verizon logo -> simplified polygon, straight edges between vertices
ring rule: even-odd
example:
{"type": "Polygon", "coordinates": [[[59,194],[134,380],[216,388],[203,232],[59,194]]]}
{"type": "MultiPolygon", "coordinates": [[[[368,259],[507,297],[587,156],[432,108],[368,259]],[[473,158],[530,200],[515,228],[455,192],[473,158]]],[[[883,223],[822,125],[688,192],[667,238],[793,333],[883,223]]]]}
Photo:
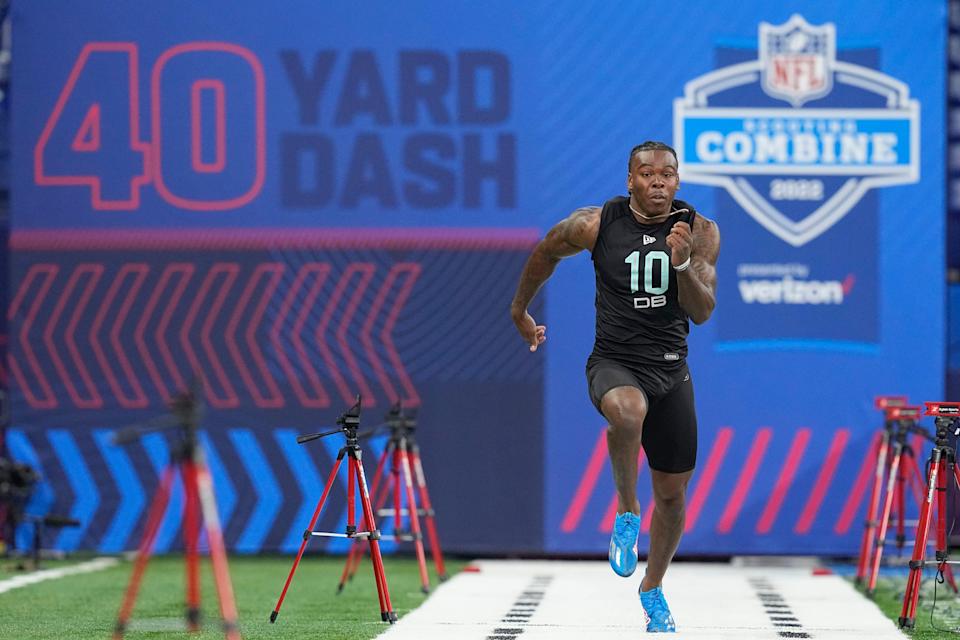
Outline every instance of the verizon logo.
{"type": "Polygon", "coordinates": [[[842,304],[853,288],[855,276],[850,273],[843,281],[798,280],[788,275],[778,279],[762,279],[740,280],[738,284],[742,302],[749,304],[790,304],[813,305],[830,304],[837,305],[842,304]]]}

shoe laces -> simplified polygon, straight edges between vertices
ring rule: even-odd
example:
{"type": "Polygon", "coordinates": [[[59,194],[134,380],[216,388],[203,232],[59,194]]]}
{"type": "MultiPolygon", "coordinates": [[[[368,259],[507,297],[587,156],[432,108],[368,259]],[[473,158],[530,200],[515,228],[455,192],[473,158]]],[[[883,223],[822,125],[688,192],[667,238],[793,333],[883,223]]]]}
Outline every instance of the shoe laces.
{"type": "Polygon", "coordinates": [[[645,599],[643,603],[646,611],[650,618],[659,621],[671,615],[663,594],[662,588],[657,587],[648,592],[642,592],[645,599]]]}
{"type": "Polygon", "coordinates": [[[629,511],[615,518],[615,529],[616,537],[620,540],[631,537],[635,538],[637,533],[637,517],[629,511]]]}

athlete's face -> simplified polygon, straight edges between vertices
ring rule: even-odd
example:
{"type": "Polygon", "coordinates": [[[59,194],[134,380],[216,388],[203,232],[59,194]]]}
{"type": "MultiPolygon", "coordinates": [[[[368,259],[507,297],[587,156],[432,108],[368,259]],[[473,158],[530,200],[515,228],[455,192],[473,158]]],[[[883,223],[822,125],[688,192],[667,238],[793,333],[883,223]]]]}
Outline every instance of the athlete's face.
{"type": "Polygon", "coordinates": [[[644,150],[634,154],[627,180],[627,187],[631,195],[631,201],[635,208],[648,215],[655,216],[669,213],[670,205],[679,186],[679,177],[677,163],[672,153],[664,150],[644,150]]]}

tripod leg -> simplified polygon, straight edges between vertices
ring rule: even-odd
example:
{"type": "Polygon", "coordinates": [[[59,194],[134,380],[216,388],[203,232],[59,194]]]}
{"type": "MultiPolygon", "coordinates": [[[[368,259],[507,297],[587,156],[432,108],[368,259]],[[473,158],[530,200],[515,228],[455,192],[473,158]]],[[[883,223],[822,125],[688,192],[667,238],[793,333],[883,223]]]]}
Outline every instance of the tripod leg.
{"type": "Polygon", "coordinates": [[[287,578],[277,603],[270,617],[270,623],[275,622],[294,574],[305,550],[307,544],[311,537],[312,532],[320,515],[322,508],[336,477],[337,472],[342,462],[345,450],[341,450],[334,466],[330,473],[324,490],[309,524],[303,535],[303,539],[296,557],[287,578]]]}
{"type": "Polygon", "coordinates": [[[939,447],[935,447],[931,455],[930,469],[928,478],[926,498],[921,507],[913,553],[909,565],[910,569],[904,594],[904,599],[901,614],[898,620],[900,628],[913,628],[915,623],[915,615],[922,575],[922,569],[928,534],[930,515],[940,472],[942,451],[939,447]]]}
{"type": "MultiPolygon", "coordinates": [[[[382,620],[384,619],[385,613],[388,609],[384,594],[385,573],[382,575],[376,571],[376,565],[372,557],[371,560],[375,569],[374,574],[382,620]]],[[[349,463],[349,482],[361,485],[361,480],[360,467],[357,463],[359,458],[351,456],[349,463]]],[[[365,530],[368,534],[368,540],[373,540],[375,535],[379,538],[379,532],[374,533],[375,527],[367,515],[361,492],[361,508],[365,530]]],[[[360,453],[358,449],[356,453],[359,457],[360,453]]]]}
{"type": "MultiPolygon", "coordinates": [[[[400,525],[399,520],[400,505],[397,501],[396,484],[398,470],[396,442],[390,441],[378,465],[378,474],[381,470],[380,463],[385,469],[388,462],[390,464],[389,477],[382,475],[383,487],[378,486],[376,474],[374,484],[378,488],[374,490],[377,497],[375,510],[379,511],[384,505],[390,496],[394,496],[395,523],[394,532],[395,536],[399,534],[400,525]],[[376,491],[381,487],[383,491],[376,491]]],[[[347,562],[351,562],[347,579],[352,579],[358,568],[366,551],[362,544],[358,544],[352,550],[347,562]]],[[[365,519],[365,526],[368,531],[372,530],[372,526],[365,519]]]]}
{"type": "Polygon", "coordinates": [[[902,451],[901,446],[898,442],[894,446],[892,459],[887,484],[883,507],[879,521],[878,532],[872,559],[872,564],[868,579],[867,594],[872,596],[875,589],[880,565],[886,540],[886,535],[893,503],[897,495],[896,488],[902,451]]]}
{"type": "Polygon", "coordinates": [[[114,639],[122,638],[135,603],[142,578],[160,525],[167,507],[174,471],[173,465],[169,465],[164,471],[152,502],[147,521],[138,551],[136,561],[123,599],[113,635],[114,639]]]}
{"type": "MultiPolygon", "coordinates": [[[[352,560],[347,578],[347,580],[352,580],[366,552],[366,548],[360,539],[351,551],[352,556],[347,560],[352,560]]],[[[375,491],[376,499],[374,506],[374,512],[377,513],[386,503],[391,494],[390,487],[390,482],[385,476],[381,476],[381,483],[378,488],[379,490],[375,491]]],[[[392,451],[393,444],[388,445],[390,456],[386,450],[381,459],[384,467],[393,460],[392,451]]],[[[369,524],[365,522],[365,526],[367,530],[371,530],[369,524]]]]}
{"type": "MultiPolygon", "coordinates": [[[[373,562],[375,576],[383,605],[381,611],[382,620],[393,624],[397,619],[390,600],[389,592],[378,541],[372,532],[369,541],[370,549],[373,562]]],[[[361,461],[355,460],[361,500],[368,531],[375,532],[375,519],[366,485],[365,478],[361,461]]]]}
{"type": "Polygon", "coordinates": [[[913,469],[912,480],[913,493],[918,507],[923,504],[924,496],[926,492],[926,478],[915,458],[911,457],[910,460],[910,464],[913,469]]]}
{"type": "MultiPolygon", "coordinates": [[[[909,464],[913,471],[907,474],[915,499],[918,509],[923,505],[927,488],[926,483],[926,478],[915,458],[911,455],[905,458],[903,464],[909,464]]],[[[928,536],[928,545],[935,545],[935,540],[931,540],[928,536]]]]}
{"type": "MultiPolygon", "coordinates": [[[[958,588],[952,568],[951,564],[946,564],[944,572],[946,580],[951,587],[955,594],[959,592],[958,588]]],[[[960,491],[960,468],[954,463],[953,468],[954,481],[956,488],[960,491]]]]}
{"type": "Polygon", "coordinates": [[[418,488],[425,513],[425,522],[433,559],[438,573],[438,577],[441,582],[446,580],[447,576],[435,524],[434,511],[430,500],[418,448],[415,444],[411,449],[414,470],[418,488]]]}
{"type": "Polygon", "coordinates": [[[405,445],[401,444],[401,462],[407,500],[407,505],[416,554],[418,562],[421,580],[421,591],[428,594],[430,589],[425,556],[422,533],[419,521],[418,506],[414,495],[411,469],[405,445]]]}
{"type": "Polygon", "coordinates": [[[226,553],[210,472],[202,460],[190,464],[192,479],[196,494],[195,496],[201,509],[210,548],[210,553],[222,619],[223,619],[226,640],[240,640],[238,625],[238,616],[229,571],[226,553]]]}
{"type": "MultiPolygon", "coordinates": [[[[360,540],[356,540],[354,545],[349,549],[337,590],[338,594],[342,592],[346,582],[353,579],[365,549],[360,540]]],[[[387,492],[381,489],[381,482],[384,476],[384,469],[394,446],[393,441],[389,441],[379,460],[372,484],[371,495],[376,497],[376,510],[381,508],[387,492]]]]}
{"type": "MultiPolygon", "coordinates": [[[[897,517],[896,523],[897,529],[895,538],[895,542],[898,557],[902,556],[902,552],[906,541],[905,528],[905,511],[906,507],[905,494],[905,486],[907,477],[905,473],[905,465],[902,463],[897,475],[896,489],[897,517]]],[[[904,456],[901,453],[901,458],[905,464],[907,461],[903,460],[904,456]]]]}
{"type": "Polygon", "coordinates": [[[185,496],[183,534],[185,553],[186,577],[186,615],[187,627],[189,631],[198,631],[200,622],[200,595],[199,562],[197,547],[199,530],[198,515],[199,505],[196,482],[196,472],[192,461],[183,461],[180,466],[185,496]]]}
{"type": "MultiPolygon", "coordinates": [[[[877,524],[877,515],[880,498],[880,494],[887,462],[887,453],[889,441],[889,432],[885,429],[881,436],[881,439],[877,448],[876,463],[874,479],[869,497],[867,514],[855,579],[856,584],[862,584],[872,557],[874,537],[877,524]]],[[[428,533],[430,530],[430,524],[428,520],[428,533]]],[[[431,548],[434,542],[431,538],[431,548]]]]}
{"type": "Polygon", "coordinates": [[[347,507],[348,513],[346,529],[346,534],[350,536],[357,532],[356,522],[355,499],[355,486],[353,479],[355,472],[354,458],[351,456],[348,461],[348,475],[347,498],[347,507]]]}
{"type": "Polygon", "coordinates": [[[948,472],[941,474],[937,495],[937,531],[936,535],[937,541],[935,554],[938,570],[942,571],[946,579],[956,593],[956,586],[950,565],[945,563],[949,560],[949,548],[947,543],[946,530],[947,502],[947,486],[951,478],[957,478],[955,463],[948,457],[945,463],[948,472]]]}
{"type": "Polygon", "coordinates": [[[394,452],[391,474],[392,473],[394,508],[394,533],[399,537],[402,530],[401,510],[402,512],[401,473],[402,464],[401,459],[402,454],[399,448],[394,452]]]}

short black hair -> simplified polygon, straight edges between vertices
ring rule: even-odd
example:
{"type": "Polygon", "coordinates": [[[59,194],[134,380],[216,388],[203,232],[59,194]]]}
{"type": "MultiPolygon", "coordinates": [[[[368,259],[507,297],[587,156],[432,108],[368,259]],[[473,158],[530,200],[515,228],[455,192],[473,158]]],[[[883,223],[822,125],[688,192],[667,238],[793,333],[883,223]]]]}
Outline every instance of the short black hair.
{"type": "Polygon", "coordinates": [[[628,174],[632,169],[632,161],[634,156],[639,152],[648,150],[653,151],[658,150],[670,152],[679,166],[679,162],[675,150],[665,143],[658,141],[651,141],[649,140],[635,146],[631,151],[628,161],[628,174]]]}

